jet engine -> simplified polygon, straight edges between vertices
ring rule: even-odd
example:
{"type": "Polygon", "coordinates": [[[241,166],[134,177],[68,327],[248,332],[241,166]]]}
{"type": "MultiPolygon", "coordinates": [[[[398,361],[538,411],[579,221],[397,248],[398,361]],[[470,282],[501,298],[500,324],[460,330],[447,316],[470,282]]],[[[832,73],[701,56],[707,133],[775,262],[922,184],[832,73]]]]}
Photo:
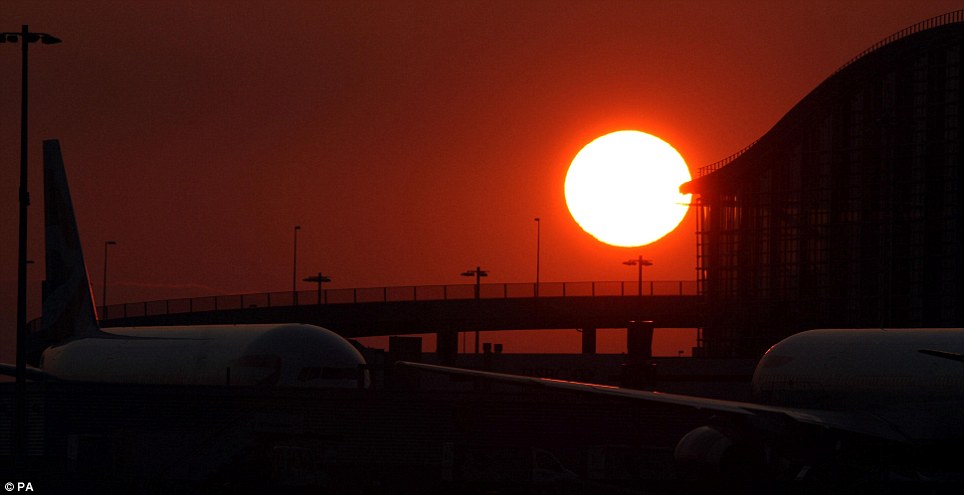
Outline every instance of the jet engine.
{"type": "Polygon", "coordinates": [[[764,448],[759,444],[743,437],[736,432],[716,426],[701,426],[687,433],[677,444],[674,455],[682,474],[688,478],[705,480],[718,479],[739,479],[758,478],[764,473],[766,465],[766,453],[764,448]]]}

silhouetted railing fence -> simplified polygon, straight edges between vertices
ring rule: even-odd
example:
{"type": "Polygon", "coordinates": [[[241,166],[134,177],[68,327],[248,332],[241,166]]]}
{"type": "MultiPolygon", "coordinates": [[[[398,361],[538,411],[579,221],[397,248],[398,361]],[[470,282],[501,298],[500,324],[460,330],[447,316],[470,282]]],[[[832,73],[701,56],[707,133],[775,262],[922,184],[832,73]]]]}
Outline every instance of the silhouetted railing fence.
{"type": "MultiPolygon", "coordinates": [[[[303,306],[323,304],[350,304],[475,299],[475,284],[459,284],[455,285],[436,285],[335,289],[292,291],[211,296],[116,304],[98,308],[101,319],[106,319],[253,308],[303,306]]],[[[480,284],[478,297],[485,299],[637,296],[697,296],[697,281],[643,281],[641,289],[638,281],[601,281],[597,282],[561,282],[537,284],[525,283],[480,284]]]]}
{"type": "MultiPolygon", "coordinates": [[[[964,22],[964,10],[957,10],[922,21],[889,36],[871,46],[838,68],[831,76],[835,75],[862,58],[888,44],[925,30],[946,25],[964,22]]],[[[755,145],[757,141],[754,142],[735,153],[717,162],[698,168],[696,177],[702,177],[718,170],[733,161],[755,145]]]]}

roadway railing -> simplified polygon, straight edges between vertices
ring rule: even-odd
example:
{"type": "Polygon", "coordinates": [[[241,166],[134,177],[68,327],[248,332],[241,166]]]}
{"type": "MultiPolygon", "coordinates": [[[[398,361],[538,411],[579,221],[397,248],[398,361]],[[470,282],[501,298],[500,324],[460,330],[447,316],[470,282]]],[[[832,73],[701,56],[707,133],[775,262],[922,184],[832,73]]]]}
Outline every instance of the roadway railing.
{"type": "MultiPolygon", "coordinates": [[[[98,308],[101,320],[121,318],[228,310],[319,305],[458,300],[474,299],[476,295],[476,284],[458,284],[454,285],[436,285],[338,289],[310,290],[209,296],[117,304],[98,308]]],[[[480,284],[478,297],[484,299],[593,297],[630,296],[697,296],[697,281],[643,281],[641,289],[638,281],[597,281],[593,282],[560,282],[536,284],[524,283],[480,284]]]]}
{"type": "Polygon", "coordinates": [[[739,151],[717,162],[699,168],[697,172],[697,177],[702,177],[718,170],[722,168],[740,156],[755,145],[757,142],[756,140],[739,151]]]}
{"type": "Polygon", "coordinates": [[[882,40],[881,40],[854,57],[834,72],[835,74],[843,70],[858,60],[886,45],[922,31],[947,25],[964,22],[964,10],[957,10],[924,20],[890,35],[882,40]]]}

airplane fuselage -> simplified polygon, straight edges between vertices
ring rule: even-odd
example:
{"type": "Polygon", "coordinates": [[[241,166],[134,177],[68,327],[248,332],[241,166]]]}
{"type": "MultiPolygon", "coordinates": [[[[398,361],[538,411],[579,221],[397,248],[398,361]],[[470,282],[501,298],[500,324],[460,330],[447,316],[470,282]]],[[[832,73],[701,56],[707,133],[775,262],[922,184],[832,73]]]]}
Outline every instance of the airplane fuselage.
{"type": "Polygon", "coordinates": [[[58,379],[89,382],[195,385],[238,385],[353,388],[358,386],[362,371],[359,367],[365,363],[364,358],[351,344],[336,334],[320,327],[296,324],[272,325],[116,328],[110,329],[108,338],[89,337],[75,340],[46,350],[43,355],[42,367],[44,372],[58,379]]]}
{"type": "Polygon", "coordinates": [[[964,353],[964,329],[945,328],[941,329],[825,329],[802,332],[777,343],[760,359],[752,380],[752,390],[757,401],[765,405],[835,411],[865,411],[884,419],[912,440],[934,441],[944,438],[964,438],[964,421],[960,421],[960,409],[953,404],[964,404],[964,363],[923,353],[919,350],[936,350],[959,354],[964,353]]]}

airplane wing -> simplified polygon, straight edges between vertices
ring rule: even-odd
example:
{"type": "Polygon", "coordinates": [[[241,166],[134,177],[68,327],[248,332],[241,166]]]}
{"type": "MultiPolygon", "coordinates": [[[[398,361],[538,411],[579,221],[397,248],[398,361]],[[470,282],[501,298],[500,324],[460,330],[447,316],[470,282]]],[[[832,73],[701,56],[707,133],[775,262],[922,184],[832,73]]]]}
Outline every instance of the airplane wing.
{"type": "Polygon", "coordinates": [[[904,443],[908,438],[882,418],[871,413],[844,411],[831,411],[771,406],[746,402],[705,398],[685,395],[630,389],[606,385],[514,375],[492,372],[400,361],[396,365],[453,376],[466,376],[508,383],[513,383],[567,391],[584,394],[673,405],[690,408],[746,417],[785,417],[800,423],[861,434],[904,443]]]}
{"type": "Polygon", "coordinates": [[[964,356],[960,353],[950,352],[938,350],[926,349],[921,349],[917,351],[923,354],[950,360],[955,361],[960,363],[964,363],[964,356]]]}
{"type": "MultiPolygon", "coordinates": [[[[56,378],[40,369],[28,366],[25,369],[25,376],[27,380],[37,381],[50,379],[52,380],[56,378]]],[[[16,366],[14,365],[4,363],[0,363],[0,375],[16,377],[16,366]]]]}

